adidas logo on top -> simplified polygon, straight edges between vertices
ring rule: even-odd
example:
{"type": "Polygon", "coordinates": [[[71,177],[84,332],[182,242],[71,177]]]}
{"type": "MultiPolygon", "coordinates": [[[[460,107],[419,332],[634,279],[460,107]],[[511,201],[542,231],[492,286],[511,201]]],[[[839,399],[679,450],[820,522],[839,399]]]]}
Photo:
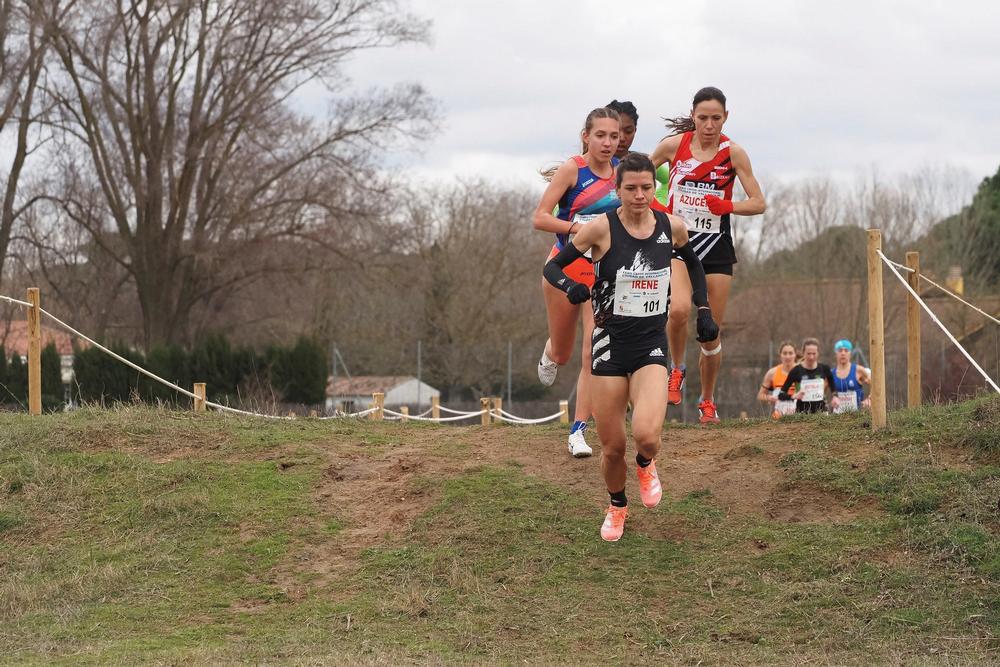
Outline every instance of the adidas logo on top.
{"type": "Polygon", "coordinates": [[[661,348],[658,347],[651,351],[649,355],[651,357],[663,357],[664,355],[661,349],[661,348]]]}
{"type": "Polygon", "coordinates": [[[659,238],[655,241],[659,244],[665,244],[670,243],[670,238],[664,233],[666,232],[661,232],[661,234],[659,238]]]}

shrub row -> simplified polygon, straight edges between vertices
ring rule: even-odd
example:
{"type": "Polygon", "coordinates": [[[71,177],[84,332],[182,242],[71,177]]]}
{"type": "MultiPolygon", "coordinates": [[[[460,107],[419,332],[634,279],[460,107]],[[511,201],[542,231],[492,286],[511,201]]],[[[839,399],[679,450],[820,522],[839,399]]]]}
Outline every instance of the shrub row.
{"type": "MultiPolygon", "coordinates": [[[[121,356],[161,377],[189,390],[195,381],[205,382],[209,400],[234,403],[241,399],[309,404],[318,404],[324,400],[327,374],[327,361],[324,348],[309,338],[301,337],[290,347],[272,346],[259,353],[249,347],[233,347],[225,337],[217,335],[205,338],[189,350],[173,345],[153,348],[145,355],[120,343],[113,343],[107,346],[121,356]]],[[[74,354],[74,381],[72,392],[77,400],[92,402],[126,402],[134,400],[186,404],[189,400],[175,391],[150,379],[94,347],[74,354]]],[[[0,382],[7,390],[0,389],[0,403],[27,403],[27,368],[17,354],[9,360],[0,346],[0,382]]],[[[61,382],[60,358],[54,346],[50,345],[42,352],[43,408],[54,409],[61,404],[64,392],[61,382]]]]}

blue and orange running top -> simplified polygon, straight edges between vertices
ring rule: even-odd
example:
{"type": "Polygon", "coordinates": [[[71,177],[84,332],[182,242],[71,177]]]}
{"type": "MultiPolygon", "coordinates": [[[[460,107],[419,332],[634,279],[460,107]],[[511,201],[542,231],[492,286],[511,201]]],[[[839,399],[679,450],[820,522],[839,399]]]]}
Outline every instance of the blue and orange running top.
{"type": "MultiPolygon", "coordinates": [[[[568,221],[573,221],[582,216],[581,222],[588,222],[587,218],[602,214],[619,206],[620,202],[615,186],[615,171],[619,163],[618,158],[612,158],[611,164],[613,168],[612,175],[608,178],[600,178],[589,167],[585,157],[578,155],[572,158],[578,166],[578,175],[575,185],[567,191],[559,201],[559,208],[554,217],[568,221]]],[[[568,234],[557,234],[557,247],[561,249],[568,241],[568,234]]]]}

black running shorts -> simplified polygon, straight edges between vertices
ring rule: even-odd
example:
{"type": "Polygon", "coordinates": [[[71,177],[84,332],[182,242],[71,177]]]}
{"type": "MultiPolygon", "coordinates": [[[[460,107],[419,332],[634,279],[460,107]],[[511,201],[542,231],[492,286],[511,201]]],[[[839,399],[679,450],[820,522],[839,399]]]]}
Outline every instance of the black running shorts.
{"type": "Polygon", "coordinates": [[[606,332],[598,328],[595,333],[592,345],[592,376],[612,376],[627,377],[646,365],[660,365],[669,369],[669,357],[665,330],[661,330],[658,334],[634,343],[625,344],[618,343],[606,332]]]}

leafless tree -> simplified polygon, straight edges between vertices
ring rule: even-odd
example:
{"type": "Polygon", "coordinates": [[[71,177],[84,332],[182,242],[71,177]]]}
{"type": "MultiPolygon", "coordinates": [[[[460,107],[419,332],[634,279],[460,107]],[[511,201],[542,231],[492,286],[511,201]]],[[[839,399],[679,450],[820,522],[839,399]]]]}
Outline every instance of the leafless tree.
{"type": "Polygon", "coordinates": [[[370,204],[385,185],[369,167],[387,141],[427,121],[432,108],[418,85],[349,96],[342,70],[343,61],[362,50],[424,39],[427,24],[400,12],[394,0],[115,0],[40,0],[60,66],[49,78],[47,92],[57,104],[61,168],[75,177],[62,180],[66,189],[52,193],[51,201],[131,276],[141,311],[144,344],[173,341],[185,335],[194,309],[285,267],[271,261],[266,248],[280,239],[319,239],[343,227],[338,222],[377,213],[370,204]],[[306,84],[317,85],[334,99],[325,122],[294,109],[294,103],[306,84]],[[83,215],[85,197],[95,187],[102,193],[103,216],[83,215]]]}
{"type": "Polygon", "coordinates": [[[30,157],[44,142],[38,122],[43,112],[38,101],[38,86],[44,67],[47,42],[44,35],[44,27],[33,12],[29,2],[22,0],[0,0],[0,140],[12,148],[8,162],[0,172],[0,265],[0,286],[3,285],[5,262],[15,225],[33,201],[24,197],[19,187],[30,157]]]}

